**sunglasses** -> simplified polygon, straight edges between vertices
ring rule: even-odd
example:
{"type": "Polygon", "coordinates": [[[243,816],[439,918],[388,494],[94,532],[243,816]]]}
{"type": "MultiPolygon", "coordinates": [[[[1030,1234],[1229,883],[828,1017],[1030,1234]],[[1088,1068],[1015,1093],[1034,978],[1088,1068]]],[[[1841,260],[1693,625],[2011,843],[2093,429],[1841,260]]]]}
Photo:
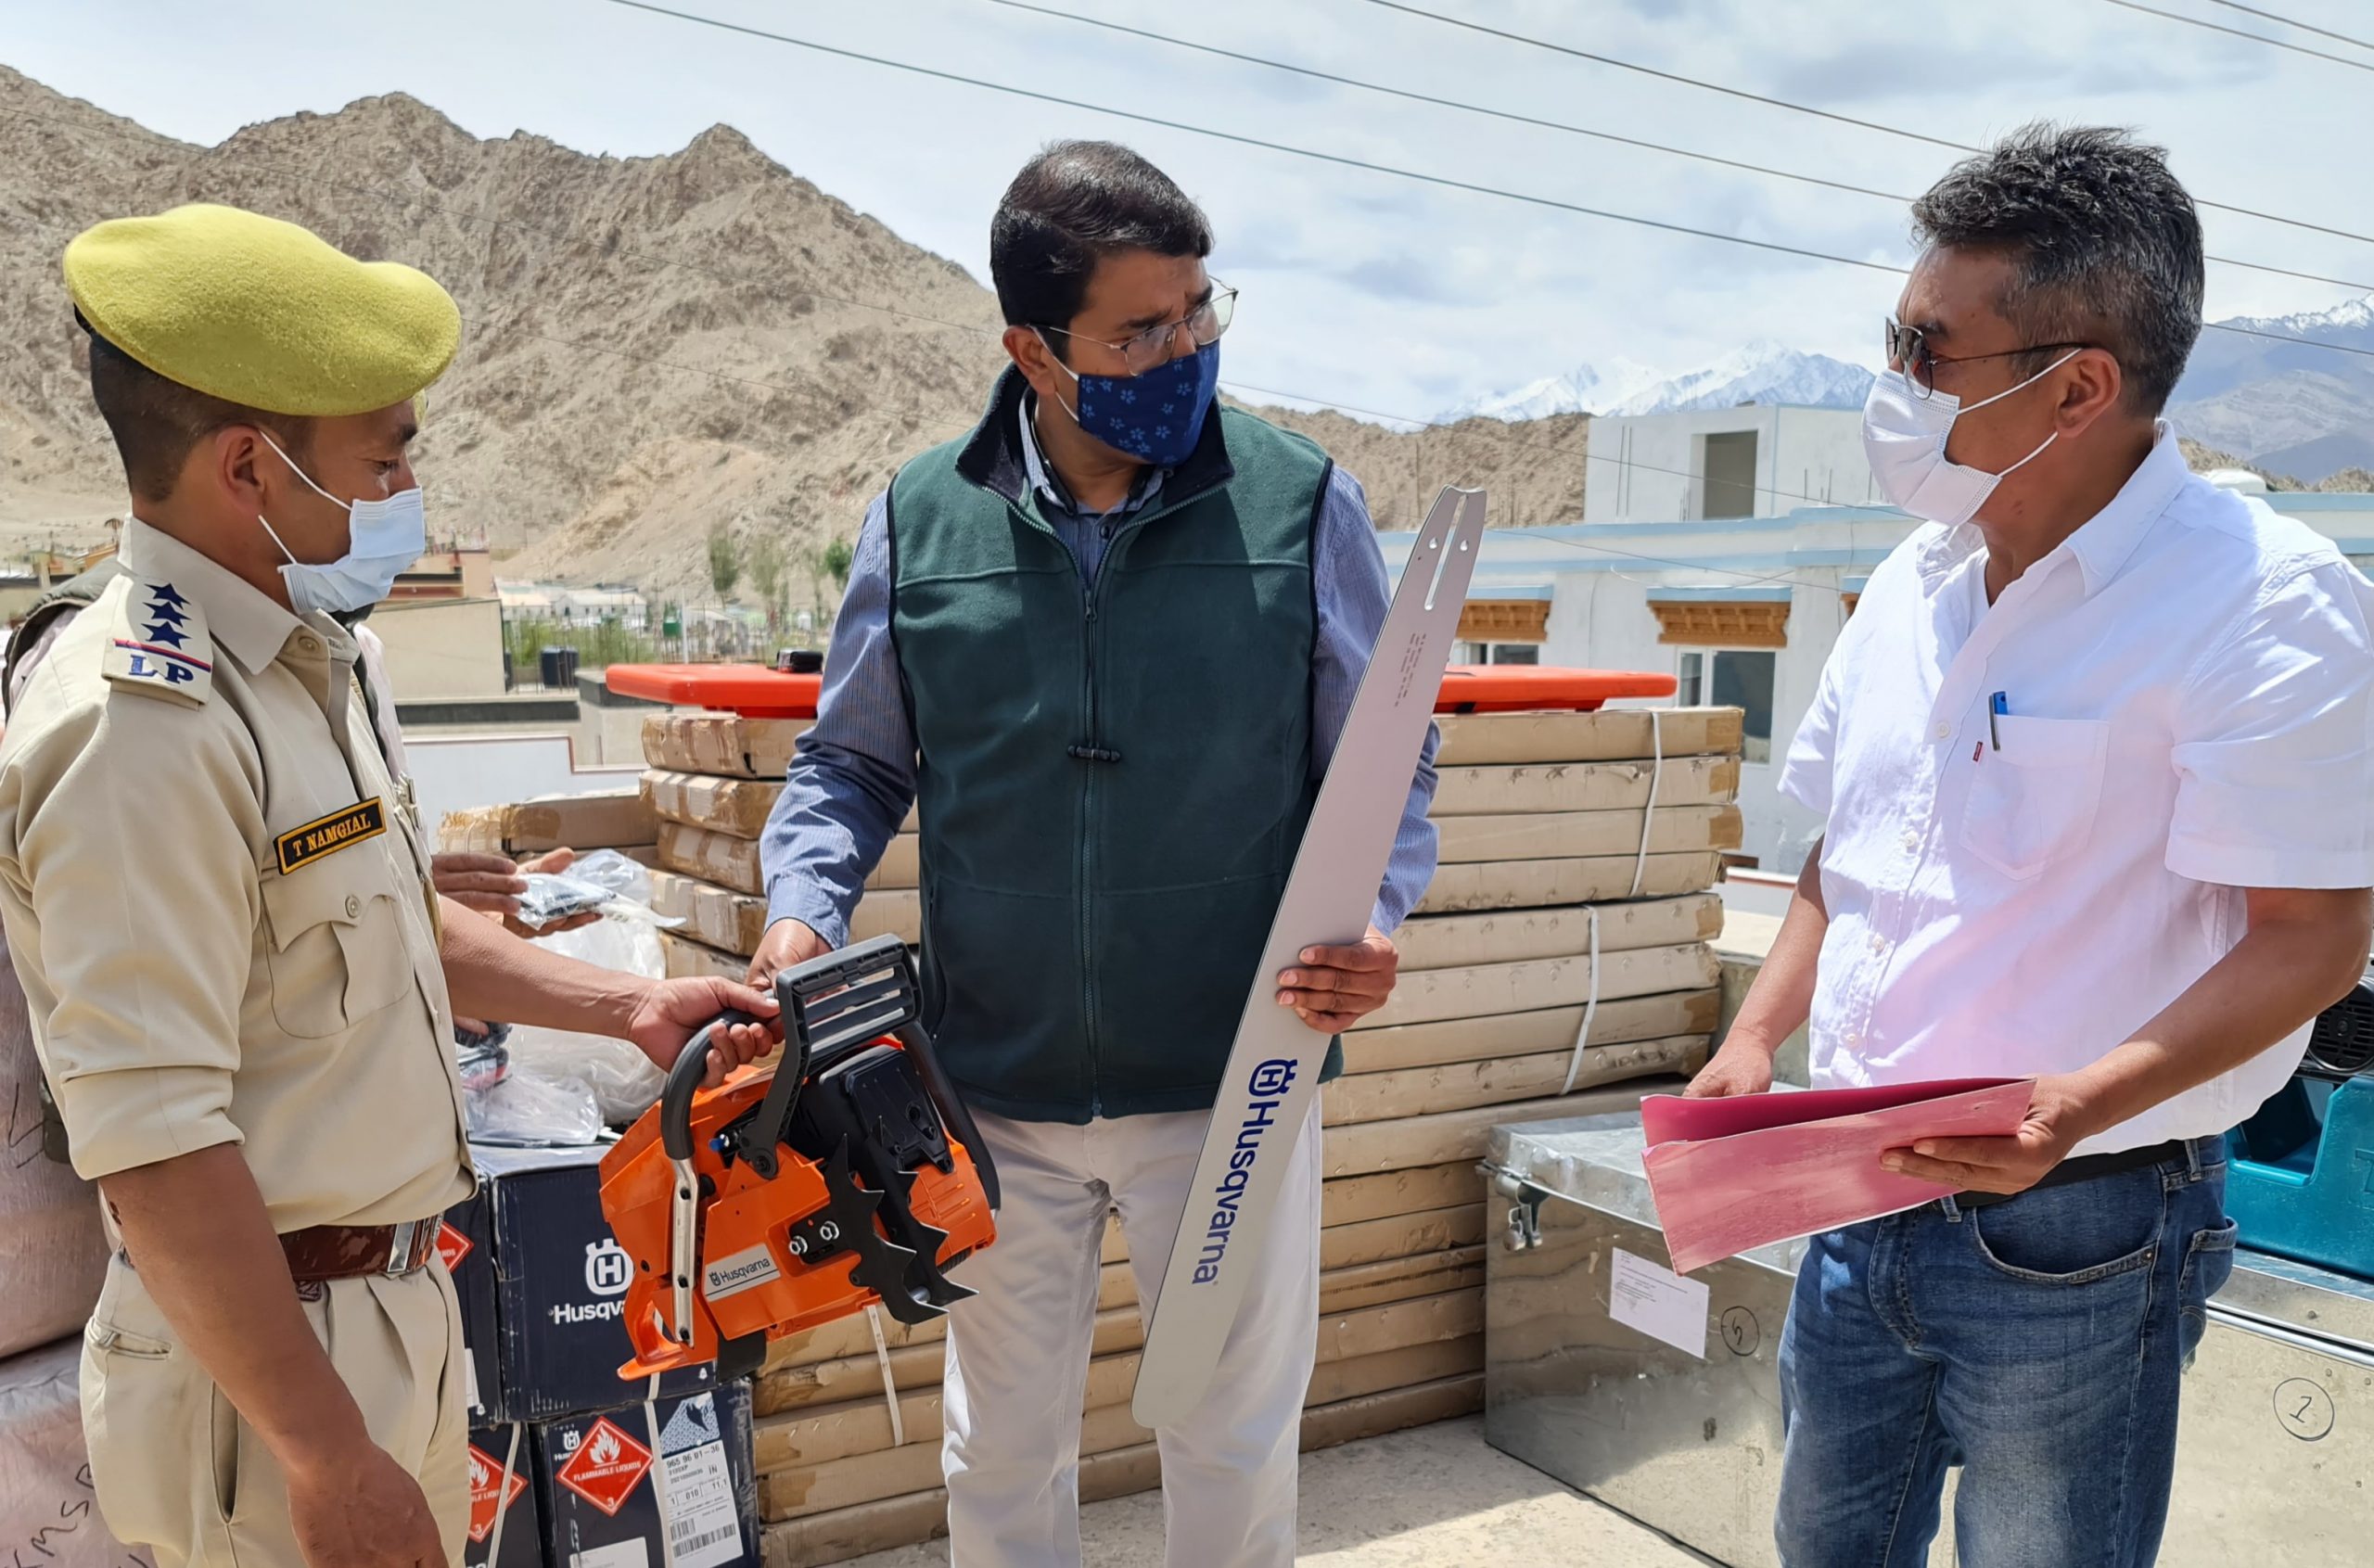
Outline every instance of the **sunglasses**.
{"type": "Polygon", "coordinates": [[[1989,353],[1956,356],[1938,355],[1930,348],[1921,328],[1906,326],[1890,317],[1883,319],[1886,362],[1890,368],[1905,374],[1924,398],[1934,391],[1934,370],[1937,365],[1972,363],[2035,352],[2087,348],[2093,345],[2075,342],[2041,343],[1989,353]]]}

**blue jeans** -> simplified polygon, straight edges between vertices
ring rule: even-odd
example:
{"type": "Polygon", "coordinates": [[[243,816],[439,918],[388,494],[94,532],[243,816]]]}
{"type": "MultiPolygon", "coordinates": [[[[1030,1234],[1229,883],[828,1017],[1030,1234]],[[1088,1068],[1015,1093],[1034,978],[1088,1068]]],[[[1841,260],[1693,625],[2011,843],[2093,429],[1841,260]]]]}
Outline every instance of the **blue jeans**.
{"type": "Polygon", "coordinates": [[[1928,1562],[1947,1466],[1962,1466],[1955,1513],[1957,1555],[1964,1568],[2148,1568],[2157,1554],[2173,1471],[2180,1374],[2206,1328],[2205,1303],[2229,1276],[2236,1230],[2223,1215],[2224,1145],[2209,1138],[2163,1165],[2032,1191],[2008,1202],[1965,1210],[1950,1200],[1814,1238],[1801,1268],[1780,1351],[1785,1447],[1776,1539],[1787,1568],[1921,1568],[1928,1562]]]}

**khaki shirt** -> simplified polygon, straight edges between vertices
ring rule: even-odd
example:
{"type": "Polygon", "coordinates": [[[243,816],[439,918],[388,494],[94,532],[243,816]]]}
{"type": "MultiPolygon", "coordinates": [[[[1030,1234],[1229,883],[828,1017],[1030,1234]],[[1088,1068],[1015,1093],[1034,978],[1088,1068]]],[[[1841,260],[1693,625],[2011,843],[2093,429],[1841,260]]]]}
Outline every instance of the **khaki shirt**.
{"type": "Polygon", "coordinates": [[[371,737],[351,636],[325,617],[299,618],[188,547],[134,519],[121,543],[126,574],[64,630],[27,682],[0,744],[0,911],[78,1172],[91,1179],[228,1142],[241,1144],[276,1230],[428,1218],[470,1192],[435,899],[416,822],[371,737]]]}

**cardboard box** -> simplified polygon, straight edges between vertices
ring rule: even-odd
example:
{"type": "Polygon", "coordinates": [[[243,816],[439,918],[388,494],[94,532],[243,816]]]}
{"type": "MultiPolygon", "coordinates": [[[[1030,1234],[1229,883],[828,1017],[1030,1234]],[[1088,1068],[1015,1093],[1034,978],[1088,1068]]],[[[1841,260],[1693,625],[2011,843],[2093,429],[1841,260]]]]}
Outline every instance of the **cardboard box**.
{"type": "Polygon", "coordinates": [[[536,1495],[543,1521],[545,1562],[553,1568],[729,1568],[760,1562],[757,1485],[752,1465],[751,1393],[747,1383],[733,1383],[704,1391],[542,1422],[536,1429],[536,1495]]]}
{"type": "Polygon", "coordinates": [[[543,1541],[535,1487],[535,1456],[531,1430],[522,1424],[471,1428],[466,1460],[469,1475],[470,1513],[464,1549],[464,1568],[543,1568],[543,1541]]]}
{"type": "Polygon", "coordinates": [[[440,848],[449,852],[477,852],[523,856],[566,847],[582,852],[606,848],[625,849],[655,844],[659,822],[637,784],[620,788],[588,794],[540,797],[517,803],[474,808],[448,812],[439,828],[440,848]]]}
{"type": "MultiPolygon", "coordinates": [[[[600,1206],[597,1163],[604,1148],[519,1150],[472,1145],[480,1184],[478,1194],[448,1212],[440,1240],[461,1304],[468,1348],[474,1423],[533,1421],[619,1405],[640,1388],[617,1375],[633,1351],[619,1317],[632,1264],[612,1236],[600,1206]]],[[[670,1373],[660,1384],[662,1393],[689,1393],[714,1385],[713,1367],[670,1373]]]]}

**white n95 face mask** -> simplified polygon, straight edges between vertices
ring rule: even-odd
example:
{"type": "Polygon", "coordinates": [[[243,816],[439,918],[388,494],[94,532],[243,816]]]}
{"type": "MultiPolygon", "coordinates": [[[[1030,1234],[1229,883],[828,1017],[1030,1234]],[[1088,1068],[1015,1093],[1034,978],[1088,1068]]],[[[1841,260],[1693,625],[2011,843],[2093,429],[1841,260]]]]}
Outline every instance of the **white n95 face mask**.
{"type": "Polygon", "coordinates": [[[351,520],[348,553],[330,564],[299,563],[269,522],[260,515],[257,519],[288,560],[280,569],[296,612],[351,613],[366,609],[387,598],[400,574],[414,565],[426,550],[425,495],[417,485],[383,499],[344,502],[324,490],[277,445],[268,432],[258,431],[275,453],[310,488],[346,511],[351,520]]]}
{"type": "Polygon", "coordinates": [[[1863,438],[1868,459],[1882,494],[1893,505],[1914,516],[1952,528],[1970,521],[2004,478],[2036,458],[2059,438],[2056,430],[2026,456],[1997,474],[1950,462],[1945,454],[1950,429],[1959,414],[1986,407],[2030,387],[2084,351],[2074,350],[2030,378],[1966,408],[1951,393],[1933,392],[1924,398],[1905,373],[1892,369],[1879,373],[1867,397],[1863,438]]]}

